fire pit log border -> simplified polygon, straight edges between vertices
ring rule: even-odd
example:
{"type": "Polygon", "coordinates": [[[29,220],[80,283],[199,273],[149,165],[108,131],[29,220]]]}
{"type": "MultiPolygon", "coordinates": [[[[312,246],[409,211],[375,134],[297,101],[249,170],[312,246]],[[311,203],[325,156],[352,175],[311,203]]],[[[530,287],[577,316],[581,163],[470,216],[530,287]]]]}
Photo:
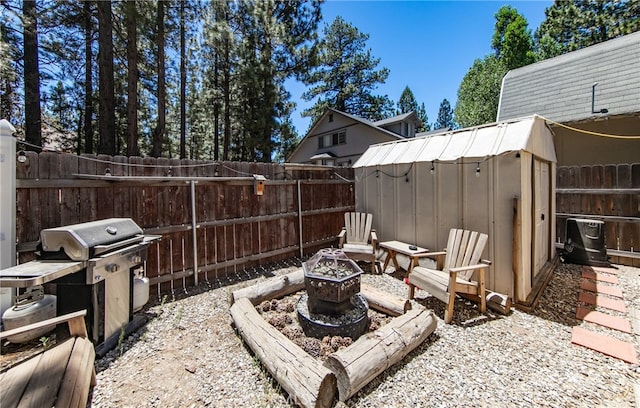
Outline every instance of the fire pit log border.
{"type": "Polygon", "coordinates": [[[333,373],[299,347],[293,343],[275,328],[265,321],[248,298],[240,298],[232,306],[230,310],[236,328],[245,342],[252,350],[271,374],[291,397],[296,404],[306,408],[310,407],[325,408],[332,407],[336,392],[336,378],[333,373]]]}
{"type": "Polygon", "coordinates": [[[409,311],[404,315],[394,318],[391,322],[372,333],[365,333],[358,340],[348,347],[331,354],[324,363],[336,375],[340,401],[345,401],[385,370],[401,360],[410,352],[421,344],[437,328],[437,321],[432,312],[420,306],[409,311]]]}
{"type": "Polygon", "coordinates": [[[387,368],[401,360],[436,330],[437,322],[432,312],[403,298],[385,292],[368,285],[362,285],[361,292],[371,308],[395,317],[391,322],[372,333],[367,333],[349,347],[332,354],[323,366],[264,320],[254,307],[262,302],[286,296],[304,289],[304,273],[302,268],[289,274],[275,277],[235,291],[230,294],[231,314],[234,324],[245,342],[255,353],[271,374],[293,399],[297,405],[305,407],[318,407],[331,406],[337,394],[340,401],[345,401],[387,368]],[[363,364],[364,360],[370,359],[369,363],[363,364]],[[317,371],[321,368],[327,371],[317,371]]]}
{"type": "MultiPolygon", "coordinates": [[[[259,305],[261,302],[284,297],[305,289],[303,269],[300,269],[285,275],[274,277],[247,287],[236,290],[230,294],[230,303],[233,304],[242,298],[248,298],[253,305],[259,305]]],[[[361,292],[371,308],[394,317],[398,316],[411,309],[411,302],[405,298],[382,291],[370,285],[365,284],[361,284],[361,292]]]]}

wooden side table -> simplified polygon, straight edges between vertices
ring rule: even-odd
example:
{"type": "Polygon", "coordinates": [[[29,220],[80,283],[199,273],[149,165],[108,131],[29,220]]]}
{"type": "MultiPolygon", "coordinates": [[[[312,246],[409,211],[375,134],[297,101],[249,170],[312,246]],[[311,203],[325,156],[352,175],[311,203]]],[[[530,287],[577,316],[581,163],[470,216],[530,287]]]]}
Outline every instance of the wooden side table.
{"type": "Polygon", "coordinates": [[[387,255],[382,269],[383,273],[386,269],[390,261],[393,261],[394,266],[398,271],[399,267],[397,259],[397,254],[402,254],[408,256],[410,261],[407,271],[408,273],[418,263],[418,259],[417,255],[425,253],[429,251],[428,249],[416,246],[412,246],[411,244],[394,240],[392,241],[387,241],[379,243],[379,247],[383,248],[387,253],[387,255]]]}

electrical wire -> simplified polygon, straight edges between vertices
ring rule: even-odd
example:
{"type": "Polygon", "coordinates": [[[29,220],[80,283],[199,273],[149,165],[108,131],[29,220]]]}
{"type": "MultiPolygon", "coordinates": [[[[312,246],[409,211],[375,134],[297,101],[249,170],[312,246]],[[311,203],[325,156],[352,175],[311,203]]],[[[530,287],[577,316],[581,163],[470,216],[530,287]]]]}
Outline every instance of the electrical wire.
{"type": "Polygon", "coordinates": [[[580,133],[601,137],[617,139],[629,139],[633,140],[636,139],[640,139],[640,136],[632,135],[627,136],[625,135],[617,135],[595,132],[591,131],[577,128],[570,126],[542,117],[546,122],[557,126],[561,127],[580,133]]]}

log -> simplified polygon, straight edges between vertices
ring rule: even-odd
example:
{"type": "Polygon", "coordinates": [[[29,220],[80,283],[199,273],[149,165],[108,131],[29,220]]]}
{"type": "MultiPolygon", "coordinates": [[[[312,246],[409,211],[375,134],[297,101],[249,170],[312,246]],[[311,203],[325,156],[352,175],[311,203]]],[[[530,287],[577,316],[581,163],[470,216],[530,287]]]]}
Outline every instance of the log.
{"type": "Polygon", "coordinates": [[[491,309],[495,311],[504,315],[508,315],[510,313],[511,305],[511,299],[507,295],[494,292],[486,290],[486,298],[487,306],[491,309]]]}
{"type": "Polygon", "coordinates": [[[399,316],[411,309],[411,304],[410,300],[380,290],[372,286],[365,284],[361,284],[361,293],[367,301],[370,307],[393,317],[399,316]]]}
{"type": "Polygon", "coordinates": [[[432,312],[422,307],[417,307],[394,319],[390,323],[371,333],[365,334],[349,347],[338,351],[330,355],[325,362],[325,366],[336,374],[339,397],[339,401],[345,401],[386,369],[403,359],[407,354],[418,346],[436,329],[437,321],[432,312]]]}
{"type": "Polygon", "coordinates": [[[230,310],[236,328],[245,342],[260,360],[263,365],[289,395],[292,401],[303,408],[312,407],[323,408],[332,406],[336,392],[336,377],[332,372],[288,339],[274,327],[267,323],[257,311],[248,297],[237,298],[230,310]]]}
{"type": "Polygon", "coordinates": [[[272,278],[254,285],[234,291],[231,295],[230,301],[232,305],[241,298],[248,298],[253,305],[257,305],[264,301],[283,297],[301,290],[305,289],[304,278],[304,273],[302,269],[296,271],[285,275],[272,278]]]}

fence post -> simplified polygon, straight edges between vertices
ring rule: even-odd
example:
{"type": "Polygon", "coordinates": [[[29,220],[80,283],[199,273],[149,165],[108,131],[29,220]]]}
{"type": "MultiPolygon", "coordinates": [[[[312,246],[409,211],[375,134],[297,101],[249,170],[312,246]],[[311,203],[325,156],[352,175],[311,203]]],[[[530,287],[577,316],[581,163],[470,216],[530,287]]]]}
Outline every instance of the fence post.
{"type": "MultiPolygon", "coordinates": [[[[14,136],[15,129],[6,119],[0,120],[0,270],[16,265],[16,162],[16,140],[14,136]]],[[[13,289],[9,288],[0,288],[0,315],[7,309],[11,307],[12,301],[13,289]]]]}

